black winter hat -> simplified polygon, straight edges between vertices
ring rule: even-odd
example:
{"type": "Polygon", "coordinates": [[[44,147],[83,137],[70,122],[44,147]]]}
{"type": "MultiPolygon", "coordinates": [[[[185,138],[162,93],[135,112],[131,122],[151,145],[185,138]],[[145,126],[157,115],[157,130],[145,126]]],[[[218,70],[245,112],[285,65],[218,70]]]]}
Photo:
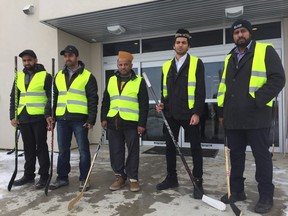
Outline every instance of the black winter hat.
{"type": "Polygon", "coordinates": [[[29,49],[23,51],[19,54],[19,58],[20,56],[21,58],[25,55],[28,55],[36,59],[37,59],[37,57],[34,51],[29,49]]]}
{"type": "Polygon", "coordinates": [[[239,28],[243,27],[246,28],[252,35],[252,26],[250,22],[246,20],[238,19],[240,20],[236,20],[232,25],[230,31],[231,29],[231,35],[233,36],[234,31],[239,28]]]}
{"type": "Polygon", "coordinates": [[[71,53],[75,54],[76,58],[79,54],[79,51],[78,50],[75,46],[71,45],[69,45],[65,47],[65,49],[60,52],[60,55],[64,55],[66,53],[71,53]]]}

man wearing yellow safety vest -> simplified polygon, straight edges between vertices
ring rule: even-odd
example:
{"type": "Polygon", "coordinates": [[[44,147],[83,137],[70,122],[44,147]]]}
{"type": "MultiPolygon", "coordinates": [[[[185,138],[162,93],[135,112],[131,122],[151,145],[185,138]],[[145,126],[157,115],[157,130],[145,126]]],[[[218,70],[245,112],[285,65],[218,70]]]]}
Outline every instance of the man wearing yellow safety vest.
{"type": "MultiPolygon", "coordinates": [[[[157,111],[163,110],[166,118],[170,126],[175,138],[178,138],[180,126],[184,128],[185,132],[189,139],[193,163],[193,170],[192,170],[195,182],[201,191],[203,192],[202,180],[203,172],[203,163],[199,126],[200,116],[203,114],[206,94],[205,88],[204,71],[204,65],[200,58],[188,54],[188,49],[191,47],[190,36],[189,32],[185,29],[179,29],[175,35],[173,47],[176,53],[176,57],[166,62],[165,62],[162,68],[162,78],[161,87],[162,93],[160,105],[156,106],[157,111]]],[[[164,190],[170,188],[178,187],[178,181],[176,167],[176,149],[172,140],[166,128],[165,127],[166,150],[167,175],[163,182],[160,183],[155,187],[159,190],[164,190]]],[[[201,199],[202,195],[199,190],[194,189],[194,199],[201,199]]]]}
{"type": "Polygon", "coordinates": [[[116,181],[108,188],[113,191],[118,190],[125,185],[125,181],[129,178],[130,187],[130,191],[135,192],[140,190],[138,179],[139,157],[139,136],[142,136],[145,131],[149,105],[148,93],[145,82],[141,77],[136,75],[132,68],[133,64],[132,63],[133,57],[130,53],[123,51],[119,51],[117,63],[118,71],[110,78],[103,95],[103,98],[101,110],[101,122],[103,128],[108,128],[109,151],[110,153],[111,166],[115,174],[116,181]],[[128,155],[125,164],[125,142],[128,150],[128,155]]]}
{"type": "Polygon", "coordinates": [[[13,86],[10,97],[10,118],[12,126],[21,128],[20,129],[24,146],[24,152],[25,160],[23,177],[15,181],[13,185],[16,186],[20,186],[25,184],[34,182],[35,174],[36,156],[40,166],[38,173],[40,178],[35,185],[36,190],[45,187],[49,174],[48,173],[50,165],[47,142],[47,124],[45,119],[45,115],[50,115],[50,104],[48,99],[51,97],[51,92],[52,78],[50,74],[48,74],[43,65],[38,63],[37,57],[33,50],[25,50],[18,55],[22,58],[24,68],[23,71],[17,73],[17,90],[17,100],[15,104],[15,82],[13,86]],[[15,109],[17,109],[18,116],[16,122],[15,115],[15,109]]]}
{"type": "MultiPolygon", "coordinates": [[[[255,212],[263,214],[269,212],[273,205],[274,186],[272,182],[272,171],[273,173],[272,158],[269,149],[269,135],[272,118],[272,101],[279,93],[285,85],[285,73],[279,57],[272,45],[256,42],[252,38],[252,26],[250,22],[245,20],[236,20],[231,27],[232,38],[236,46],[225,59],[224,69],[219,87],[217,99],[219,108],[220,123],[224,124],[228,147],[230,148],[231,170],[230,180],[231,182],[231,198],[234,202],[246,200],[246,195],[244,189],[244,183],[245,179],[243,175],[245,167],[245,153],[246,147],[249,143],[255,160],[256,168],[256,173],[255,177],[258,184],[259,199],[254,209],[255,212]]],[[[226,193],[221,199],[224,203],[229,203],[228,196],[226,193]]]]}
{"type": "MultiPolygon", "coordinates": [[[[57,125],[57,137],[59,152],[57,164],[57,180],[50,185],[50,189],[52,190],[69,184],[68,174],[70,173],[70,151],[72,135],[74,133],[78,147],[80,158],[79,168],[80,170],[79,183],[80,181],[79,191],[82,191],[89,169],[91,162],[88,135],[88,130],[94,126],[96,120],[98,100],[98,89],[96,80],[92,73],[87,70],[83,62],[79,60],[79,51],[75,46],[69,45],[59,53],[64,56],[65,64],[64,68],[57,73],[55,77],[54,103],[57,125]]],[[[46,120],[51,124],[54,120],[50,118],[46,120]]],[[[89,181],[85,190],[88,190],[90,186],[89,181]]]]}

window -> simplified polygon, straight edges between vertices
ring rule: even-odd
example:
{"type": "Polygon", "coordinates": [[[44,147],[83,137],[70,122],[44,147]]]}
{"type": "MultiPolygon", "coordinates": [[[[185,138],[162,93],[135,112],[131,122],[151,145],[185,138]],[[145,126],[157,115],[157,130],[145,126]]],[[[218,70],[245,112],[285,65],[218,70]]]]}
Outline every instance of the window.
{"type": "Polygon", "coordinates": [[[142,42],[142,49],[143,53],[159,51],[172,50],[173,46],[173,42],[174,36],[168,36],[164,37],[148,39],[144,39],[142,42]]]}
{"type": "Polygon", "coordinates": [[[199,47],[215,45],[222,45],[223,43],[223,30],[221,29],[219,30],[215,30],[202,32],[192,33],[191,36],[192,36],[191,41],[191,47],[199,47]]]}
{"type": "Polygon", "coordinates": [[[133,40],[135,41],[131,41],[121,42],[115,43],[103,44],[103,56],[105,57],[109,56],[113,56],[118,55],[118,52],[121,51],[125,51],[129,52],[133,54],[138,53],[140,53],[140,41],[138,40],[133,40]]]}

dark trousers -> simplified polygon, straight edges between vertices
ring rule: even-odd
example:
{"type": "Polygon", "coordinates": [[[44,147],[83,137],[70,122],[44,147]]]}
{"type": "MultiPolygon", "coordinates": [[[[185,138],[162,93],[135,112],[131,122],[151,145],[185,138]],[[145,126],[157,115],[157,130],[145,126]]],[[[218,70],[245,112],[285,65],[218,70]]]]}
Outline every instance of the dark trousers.
{"type": "Polygon", "coordinates": [[[139,157],[139,136],[136,128],[132,128],[130,129],[120,130],[116,130],[108,129],[109,148],[110,156],[111,166],[115,174],[121,175],[124,179],[128,178],[138,180],[139,157]],[[125,165],[125,142],[126,142],[128,153],[125,165]]]}
{"type": "MultiPolygon", "coordinates": [[[[180,127],[181,125],[184,129],[186,134],[189,136],[190,140],[190,144],[191,152],[192,156],[193,166],[192,172],[194,177],[198,178],[202,178],[203,174],[203,161],[201,144],[200,140],[200,136],[199,125],[191,125],[189,124],[190,120],[176,120],[173,118],[167,118],[167,121],[172,131],[175,138],[176,139],[178,139],[180,127]]],[[[176,168],[176,148],[168,131],[166,127],[165,126],[164,135],[165,133],[166,145],[166,153],[167,171],[168,175],[174,176],[177,175],[176,168]]]]}
{"type": "Polygon", "coordinates": [[[264,197],[269,199],[273,198],[274,190],[274,186],[272,182],[273,174],[272,175],[273,170],[271,153],[269,151],[270,144],[269,143],[269,128],[265,128],[261,129],[237,130],[226,130],[228,146],[230,148],[231,170],[230,180],[231,182],[231,192],[234,192],[238,193],[244,191],[244,184],[245,178],[243,178],[243,175],[245,167],[245,154],[246,146],[249,144],[251,147],[254,158],[255,158],[256,170],[255,178],[258,183],[258,190],[260,197],[264,197]]]}
{"type": "Polygon", "coordinates": [[[36,158],[37,156],[40,168],[38,172],[41,178],[46,179],[48,178],[48,175],[50,164],[47,142],[47,134],[46,121],[42,120],[44,121],[24,124],[20,124],[20,129],[22,138],[24,145],[24,154],[25,158],[24,171],[24,175],[29,179],[35,179],[35,170],[36,158]]]}

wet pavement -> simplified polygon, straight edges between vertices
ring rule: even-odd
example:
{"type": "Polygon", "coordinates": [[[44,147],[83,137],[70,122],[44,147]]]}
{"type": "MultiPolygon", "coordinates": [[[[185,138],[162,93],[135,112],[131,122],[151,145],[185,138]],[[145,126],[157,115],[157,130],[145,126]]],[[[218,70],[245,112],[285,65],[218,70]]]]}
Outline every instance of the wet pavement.
{"type": "MultiPolygon", "coordinates": [[[[88,216],[92,215],[109,216],[136,216],[184,216],[188,215],[203,216],[223,216],[234,215],[228,204],[225,211],[220,211],[208,205],[202,201],[193,199],[193,187],[188,175],[179,157],[177,163],[179,186],[178,188],[158,192],[154,186],[165,178],[165,173],[166,167],[164,155],[158,155],[140,154],[140,169],[139,173],[141,190],[138,192],[130,192],[128,181],[122,189],[113,192],[109,190],[109,186],[114,180],[114,176],[111,170],[107,145],[103,145],[97,158],[92,173],[90,183],[91,187],[89,191],[85,192],[83,197],[68,211],[67,207],[70,201],[79,194],[78,188],[79,184],[78,178],[79,172],[78,166],[79,160],[78,149],[73,150],[71,156],[71,172],[69,176],[70,184],[66,186],[53,191],[49,191],[48,196],[44,195],[44,190],[35,190],[33,184],[17,187],[13,187],[9,193],[7,186],[14,169],[14,155],[7,155],[6,151],[0,151],[0,171],[1,175],[0,184],[0,215],[19,216],[61,215],[62,216],[88,216]]],[[[220,150],[215,158],[204,158],[204,186],[205,194],[210,197],[218,200],[226,191],[225,161],[223,151],[220,150]]],[[[288,215],[288,158],[276,153],[273,158],[275,191],[274,206],[271,212],[266,216],[284,216],[288,215]]],[[[258,215],[253,210],[258,198],[257,186],[254,179],[255,169],[254,159],[249,151],[247,155],[245,176],[246,180],[245,189],[248,196],[247,200],[235,203],[242,211],[244,215],[258,215]]],[[[17,179],[23,175],[23,166],[24,158],[19,156],[19,169],[17,179]]],[[[97,145],[91,145],[91,156],[92,158],[97,145]]],[[[56,161],[58,154],[54,153],[54,172],[56,169],[56,161]]],[[[140,151],[142,152],[152,147],[142,146],[140,151]]],[[[191,157],[186,157],[188,164],[191,164],[191,157]]],[[[52,181],[57,177],[55,171],[52,181]]]]}

